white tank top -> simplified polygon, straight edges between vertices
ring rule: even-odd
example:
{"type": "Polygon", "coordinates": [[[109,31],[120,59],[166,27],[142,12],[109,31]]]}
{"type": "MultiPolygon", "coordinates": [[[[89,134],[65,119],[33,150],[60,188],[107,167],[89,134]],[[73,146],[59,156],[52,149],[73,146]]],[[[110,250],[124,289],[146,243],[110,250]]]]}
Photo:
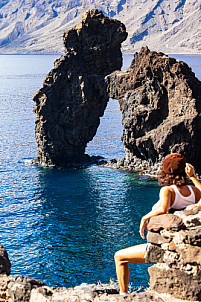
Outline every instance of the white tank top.
{"type": "Polygon", "coordinates": [[[189,184],[188,187],[191,193],[190,195],[186,197],[181,194],[176,185],[172,185],[170,186],[174,189],[175,195],[175,199],[173,205],[172,204],[171,208],[176,209],[183,209],[187,207],[188,205],[195,204],[195,195],[193,190],[191,186],[189,184]]]}
{"type": "MultiPolygon", "coordinates": [[[[191,186],[189,184],[188,187],[191,193],[190,195],[186,197],[181,194],[178,189],[176,185],[172,185],[169,187],[172,187],[175,193],[175,199],[173,205],[169,208],[178,209],[183,209],[187,207],[188,205],[195,204],[195,195],[193,190],[191,186]]],[[[152,210],[154,210],[159,206],[160,202],[160,199],[156,204],[153,205],[152,210]]]]}

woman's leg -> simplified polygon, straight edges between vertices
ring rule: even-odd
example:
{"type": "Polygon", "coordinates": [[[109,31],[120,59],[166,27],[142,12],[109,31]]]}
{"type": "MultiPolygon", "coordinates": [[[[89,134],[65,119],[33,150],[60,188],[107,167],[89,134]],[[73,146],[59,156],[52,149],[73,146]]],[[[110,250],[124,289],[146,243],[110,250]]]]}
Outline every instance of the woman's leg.
{"type": "Polygon", "coordinates": [[[145,259],[144,258],[146,251],[146,245],[148,244],[142,244],[140,245],[139,245],[120,250],[115,253],[115,259],[117,278],[120,286],[120,290],[123,294],[128,292],[129,272],[128,263],[145,263],[145,259]]]}

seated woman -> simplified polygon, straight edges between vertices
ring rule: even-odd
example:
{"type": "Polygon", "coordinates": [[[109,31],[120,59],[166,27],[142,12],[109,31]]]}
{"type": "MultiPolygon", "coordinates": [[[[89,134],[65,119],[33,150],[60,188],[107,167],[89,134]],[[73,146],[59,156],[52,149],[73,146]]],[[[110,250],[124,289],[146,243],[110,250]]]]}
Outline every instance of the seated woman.
{"type": "MultiPolygon", "coordinates": [[[[140,234],[143,239],[145,239],[144,232],[147,228],[148,222],[151,217],[169,212],[173,212],[175,210],[181,210],[186,208],[190,209],[201,208],[201,185],[194,175],[194,168],[190,164],[186,164],[186,160],[183,155],[176,153],[168,154],[163,161],[163,167],[158,176],[159,185],[163,186],[160,191],[159,196],[159,201],[153,206],[152,210],[141,219],[140,228],[140,234]],[[188,185],[188,179],[187,174],[191,179],[196,187],[188,185]]],[[[129,272],[128,263],[145,263],[145,256],[150,244],[147,243],[127,248],[119,251],[115,253],[115,260],[117,277],[120,287],[120,294],[124,295],[128,292],[129,272]]]]}

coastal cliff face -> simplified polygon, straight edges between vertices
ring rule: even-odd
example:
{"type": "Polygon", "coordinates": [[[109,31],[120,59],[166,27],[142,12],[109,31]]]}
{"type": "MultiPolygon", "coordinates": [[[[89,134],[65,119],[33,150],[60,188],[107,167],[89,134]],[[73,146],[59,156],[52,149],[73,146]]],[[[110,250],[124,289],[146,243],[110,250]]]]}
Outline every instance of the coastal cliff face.
{"type": "Polygon", "coordinates": [[[125,149],[125,158],[112,165],[119,168],[123,167],[133,169],[146,170],[150,173],[155,173],[158,169],[163,158],[169,153],[176,152],[184,154],[189,162],[191,162],[196,168],[197,172],[201,173],[201,164],[200,160],[201,146],[200,134],[201,132],[201,83],[195,76],[191,69],[184,62],[171,58],[164,54],[151,51],[146,46],[138,53],[136,53],[130,67],[124,71],[117,71],[107,76],[106,81],[108,92],[111,98],[118,99],[122,116],[122,121],[124,129],[122,139],[125,149]]]}
{"type": "Polygon", "coordinates": [[[109,99],[107,94],[104,77],[115,70],[120,69],[122,65],[121,43],[126,39],[127,35],[125,27],[120,21],[107,18],[99,10],[92,10],[85,13],[80,24],[75,29],[71,29],[64,33],[64,37],[65,55],[55,61],[54,69],[48,74],[41,89],[35,94],[33,99],[36,104],[33,111],[37,114],[35,132],[38,149],[38,156],[32,161],[36,164],[40,164],[46,166],[69,166],[67,164],[87,162],[89,158],[84,155],[86,144],[93,139],[100,122],[100,118],[103,114],[109,99]]]}

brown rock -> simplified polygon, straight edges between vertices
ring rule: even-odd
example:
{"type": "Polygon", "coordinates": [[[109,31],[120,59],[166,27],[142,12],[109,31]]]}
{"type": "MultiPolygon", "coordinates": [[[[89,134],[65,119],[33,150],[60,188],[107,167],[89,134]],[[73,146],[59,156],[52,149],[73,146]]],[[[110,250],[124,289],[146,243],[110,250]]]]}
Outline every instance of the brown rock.
{"type": "Polygon", "coordinates": [[[135,163],[137,159],[141,160],[141,170],[151,171],[152,166],[156,171],[160,168],[159,163],[169,153],[176,152],[184,154],[189,162],[190,162],[196,167],[196,171],[201,172],[201,162],[199,157],[201,152],[201,142],[200,138],[201,126],[201,83],[195,76],[191,69],[184,62],[171,58],[164,54],[151,51],[145,46],[139,53],[136,53],[130,67],[124,71],[116,71],[106,77],[106,81],[108,88],[109,96],[119,101],[124,129],[122,140],[125,148],[125,162],[135,170],[135,163]]]}
{"type": "Polygon", "coordinates": [[[178,217],[173,214],[163,214],[151,218],[148,225],[148,231],[157,232],[164,229],[167,230],[178,231],[184,228],[185,228],[185,226],[181,218],[178,217]]]}
{"type": "Polygon", "coordinates": [[[176,246],[174,242],[175,241],[171,241],[169,245],[169,250],[171,251],[175,251],[176,250],[176,246]]]}
{"type": "Polygon", "coordinates": [[[193,246],[197,246],[201,247],[201,226],[197,226],[199,227],[195,227],[188,229],[182,230],[176,234],[174,240],[177,245],[185,243],[185,244],[193,246]]]}
{"type": "Polygon", "coordinates": [[[64,33],[64,39],[65,55],[55,61],[54,67],[47,76],[41,89],[34,95],[33,99],[35,102],[34,111],[37,115],[36,119],[35,134],[38,147],[38,155],[33,161],[33,163],[48,166],[78,166],[89,163],[96,162],[84,154],[87,143],[92,140],[95,135],[100,122],[100,117],[103,116],[109,98],[105,87],[104,77],[113,71],[121,68],[122,64],[121,43],[126,39],[127,35],[125,27],[121,22],[104,16],[102,12],[94,9],[85,13],[80,24],[75,28],[70,29],[64,33]]]}
{"type": "Polygon", "coordinates": [[[183,222],[187,228],[201,227],[201,211],[197,210],[192,211],[188,211],[184,210],[186,211],[177,211],[173,214],[179,217],[183,220],[183,222]]]}
{"type": "Polygon", "coordinates": [[[162,243],[166,243],[170,242],[171,238],[166,238],[163,236],[161,234],[149,231],[147,234],[147,242],[152,243],[157,245],[161,245],[162,243]]]}
{"type": "Polygon", "coordinates": [[[159,293],[167,293],[177,298],[186,300],[191,301],[201,301],[201,270],[198,270],[196,276],[191,272],[187,272],[182,270],[176,269],[172,269],[162,264],[159,264],[152,266],[148,269],[150,277],[150,284],[151,288],[159,293]]]}
{"type": "Polygon", "coordinates": [[[185,237],[183,241],[188,244],[195,245],[201,247],[201,226],[194,228],[189,230],[185,232],[185,237]]]}
{"type": "Polygon", "coordinates": [[[146,252],[145,262],[148,263],[152,263],[163,262],[163,258],[165,251],[158,246],[153,244],[151,244],[147,253],[146,252]]]}
{"type": "Polygon", "coordinates": [[[45,283],[38,280],[27,277],[19,276],[12,276],[0,275],[0,298],[4,299],[6,299],[2,301],[13,302],[21,302],[29,302],[30,298],[31,290],[34,288],[40,287],[45,285],[45,283]]]}
{"type": "Polygon", "coordinates": [[[182,256],[182,259],[184,263],[196,263],[197,265],[201,265],[201,247],[193,246],[185,244],[175,247],[178,254],[182,256]]]}

